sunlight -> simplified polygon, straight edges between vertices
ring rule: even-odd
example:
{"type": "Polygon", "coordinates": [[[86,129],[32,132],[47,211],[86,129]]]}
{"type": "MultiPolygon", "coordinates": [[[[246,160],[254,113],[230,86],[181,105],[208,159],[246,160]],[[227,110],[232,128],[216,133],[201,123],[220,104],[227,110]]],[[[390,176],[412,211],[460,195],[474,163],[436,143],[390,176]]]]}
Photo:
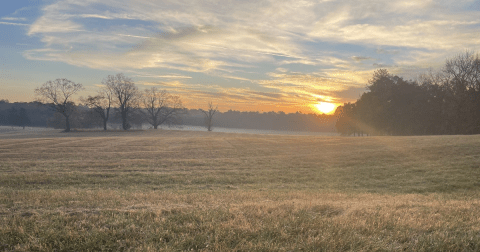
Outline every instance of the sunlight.
{"type": "Polygon", "coordinates": [[[321,102],[313,106],[320,112],[326,114],[332,113],[335,110],[336,106],[335,104],[326,102],[321,102]]]}

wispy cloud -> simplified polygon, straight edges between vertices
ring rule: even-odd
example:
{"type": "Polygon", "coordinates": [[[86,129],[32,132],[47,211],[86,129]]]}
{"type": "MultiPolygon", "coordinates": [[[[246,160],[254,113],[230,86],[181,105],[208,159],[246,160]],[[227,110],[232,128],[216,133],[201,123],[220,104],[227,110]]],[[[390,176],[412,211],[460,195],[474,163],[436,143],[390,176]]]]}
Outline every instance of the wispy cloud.
{"type": "Polygon", "coordinates": [[[193,77],[189,76],[179,75],[173,74],[165,75],[161,75],[143,74],[136,74],[138,75],[134,75],[134,77],[155,78],[170,79],[190,79],[193,77]]]}
{"type": "Polygon", "coordinates": [[[46,16],[42,16],[31,25],[27,35],[41,34],[56,33],[64,33],[68,32],[68,33],[85,31],[82,25],[76,23],[70,20],[59,18],[46,16]]]}
{"type": "Polygon", "coordinates": [[[353,56],[352,58],[354,61],[359,62],[367,60],[371,60],[374,58],[363,56],[353,56]]]}
{"type": "Polygon", "coordinates": [[[4,25],[8,25],[21,26],[28,26],[28,24],[19,23],[5,22],[0,21],[0,24],[4,25]]]}
{"type": "Polygon", "coordinates": [[[247,78],[235,76],[227,75],[223,75],[222,77],[230,79],[238,80],[243,81],[247,81],[252,82],[252,80],[247,78]]]}
{"type": "Polygon", "coordinates": [[[27,21],[27,19],[22,17],[2,17],[1,20],[14,21],[27,21]]]}

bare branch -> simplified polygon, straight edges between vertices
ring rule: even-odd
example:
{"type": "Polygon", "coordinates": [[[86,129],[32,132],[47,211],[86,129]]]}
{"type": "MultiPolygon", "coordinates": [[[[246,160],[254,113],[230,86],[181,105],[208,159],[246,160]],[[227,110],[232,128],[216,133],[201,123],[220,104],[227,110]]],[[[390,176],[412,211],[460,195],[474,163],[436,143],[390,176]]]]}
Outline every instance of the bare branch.
{"type": "Polygon", "coordinates": [[[212,131],[213,122],[213,118],[214,114],[218,111],[218,105],[214,107],[212,102],[209,102],[208,105],[208,109],[207,111],[203,110],[200,110],[204,113],[205,117],[205,123],[208,130],[208,131],[212,131]]]}
{"type": "Polygon", "coordinates": [[[64,79],[57,79],[53,81],[48,81],[41,86],[35,89],[35,93],[40,101],[51,104],[53,109],[62,114],[66,119],[66,127],[65,131],[70,131],[69,117],[73,113],[74,109],[74,104],[72,100],[71,102],[71,97],[80,91],[84,89],[82,84],[73,82],[67,79],[63,78],[64,79]]]}
{"type": "Polygon", "coordinates": [[[130,127],[127,121],[127,116],[130,110],[138,106],[139,99],[141,95],[131,78],[125,76],[121,73],[114,76],[110,75],[101,82],[106,86],[106,90],[110,93],[112,98],[111,101],[115,101],[119,108],[122,118],[122,126],[125,131],[130,127]]]}

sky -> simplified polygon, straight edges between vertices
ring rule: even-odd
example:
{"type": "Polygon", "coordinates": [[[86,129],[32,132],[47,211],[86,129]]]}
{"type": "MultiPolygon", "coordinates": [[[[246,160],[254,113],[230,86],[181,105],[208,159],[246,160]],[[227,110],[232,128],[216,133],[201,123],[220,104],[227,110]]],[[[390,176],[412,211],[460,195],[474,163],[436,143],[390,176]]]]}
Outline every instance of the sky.
{"type": "Polygon", "coordinates": [[[107,76],[122,73],[133,79],[140,90],[155,86],[180,96],[186,108],[207,108],[208,101],[217,104],[220,111],[234,110],[267,112],[272,111],[319,113],[317,105],[322,102],[340,105],[346,102],[355,102],[365,90],[375,69],[386,68],[391,73],[413,80],[423,72],[440,69],[446,60],[467,50],[478,52],[480,41],[480,1],[462,0],[416,1],[365,0],[353,1],[318,0],[314,1],[290,0],[206,0],[202,1],[190,0],[17,0],[0,3],[0,99],[7,99],[11,102],[35,101],[34,89],[47,81],[63,78],[82,84],[86,88],[76,97],[94,95],[107,76]]]}

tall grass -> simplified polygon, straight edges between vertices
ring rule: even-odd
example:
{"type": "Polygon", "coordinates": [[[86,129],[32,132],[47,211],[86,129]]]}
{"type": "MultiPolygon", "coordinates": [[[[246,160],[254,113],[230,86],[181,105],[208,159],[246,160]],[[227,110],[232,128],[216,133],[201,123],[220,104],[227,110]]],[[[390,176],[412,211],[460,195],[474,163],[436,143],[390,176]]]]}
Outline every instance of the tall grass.
{"type": "Polygon", "coordinates": [[[384,137],[332,137],[251,135],[158,130],[141,132],[81,132],[18,136],[0,136],[0,186],[0,251],[159,251],[199,250],[204,251],[401,251],[405,250],[434,251],[480,251],[480,181],[480,136],[384,137]]]}

